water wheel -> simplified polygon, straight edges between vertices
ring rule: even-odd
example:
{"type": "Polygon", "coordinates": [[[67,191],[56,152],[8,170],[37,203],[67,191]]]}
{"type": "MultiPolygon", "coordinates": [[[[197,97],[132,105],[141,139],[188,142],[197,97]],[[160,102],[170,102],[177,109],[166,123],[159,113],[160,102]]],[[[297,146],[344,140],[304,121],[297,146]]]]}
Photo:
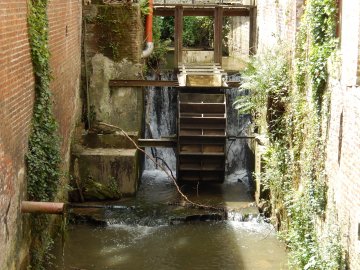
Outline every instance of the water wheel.
{"type": "Polygon", "coordinates": [[[222,183],[224,181],[225,167],[226,124],[226,101],[225,94],[218,92],[204,93],[194,93],[194,87],[189,93],[189,88],[186,90],[181,90],[178,95],[178,124],[177,163],[177,177],[179,182],[195,182],[199,181],[206,182],[218,182],[222,183]]]}

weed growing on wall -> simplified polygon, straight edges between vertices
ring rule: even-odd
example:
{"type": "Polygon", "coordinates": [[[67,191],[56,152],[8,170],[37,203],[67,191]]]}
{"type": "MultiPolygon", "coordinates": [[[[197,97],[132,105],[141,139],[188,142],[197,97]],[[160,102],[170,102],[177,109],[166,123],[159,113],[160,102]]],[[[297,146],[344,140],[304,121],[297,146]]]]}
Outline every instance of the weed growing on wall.
{"type": "MultiPolygon", "coordinates": [[[[49,201],[53,200],[56,193],[60,175],[59,169],[60,159],[60,155],[59,138],[57,134],[57,124],[52,112],[52,101],[50,89],[51,74],[49,62],[48,34],[47,1],[39,0],[34,0],[29,2],[29,8],[28,27],[32,60],[35,79],[35,98],[31,134],[29,140],[29,147],[26,155],[27,177],[27,188],[29,200],[44,201],[49,201]]],[[[41,265],[52,244],[52,242],[48,228],[49,221],[48,217],[34,215],[31,220],[32,233],[33,239],[31,249],[31,265],[30,269],[40,270],[45,268],[41,265]]]]}
{"type": "Polygon", "coordinates": [[[326,153],[327,126],[330,95],[326,88],[328,79],[327,62],[336,49],[335,29],[336,7],[335,0],[308,0],[306,6],[297,38],[295,64],[290,61],[291,53],[280,45],[254,58],[243,75],[244,83],[240,91],[247,93],[239,98],[235,105],[241,112],[251,112],[258,129],[268,140],[266,152],[263,156],[264,164],[264,170],[257,176],[270,192],[270,200],[273,213],[277,218],[281,228],[283,237],[290,249],[290,269],[344,269],[343,252],[339,239],[339,231],[336,224],[336,217],[327,216],[328,223],[336,225],[326,227],[323,232],[319,233],[318,228],[319,222],[325,218],[326,209],[331,207],[327,195],[325,167],[326,153]]]}

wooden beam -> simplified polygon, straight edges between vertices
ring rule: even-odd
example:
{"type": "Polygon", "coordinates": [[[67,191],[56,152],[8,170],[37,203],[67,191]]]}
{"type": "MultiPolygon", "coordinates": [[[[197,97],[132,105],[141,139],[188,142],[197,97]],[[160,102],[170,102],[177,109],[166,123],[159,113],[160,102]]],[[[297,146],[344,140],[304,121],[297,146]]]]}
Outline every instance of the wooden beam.
{"type": "Polygon", "coordinates": [[[214,11],[214,62],[222,64],[222,37],[223,19],[223,8],[221,7],[216,7],[214,11]]]}
{"type": "Polygon", "coordinates": [[[182,43],[183,23],[183,7],[181,6],[175,6],[175,26],[174,41],[175,45],[174,58],[174,66],[177,67],[181,62],[182,64],[182,43]]]}
{"type": "Polygon", "coordinates": [[[174,80],[175,81],[155,80],[110,80],[109,83],[109,87],[144,87],[148,86],[163,87],[177,87],[178,85],[178,81],[174,80]]]}
{"type": "MultiPolygon", "coordinates": [[[[148,86],[163,87],[179,87],[178,81],[174,80],[175,81],[154,80],[110,80],[109,83],[109,87],[144,87],[148,86]]],[[[227,81],[228,87],[221,87],[224,88],[236,88],[240,86],[240,82],[236,81],[227,81]]]]}
{"type": "Polygon", "coordinates": [[[163,138],[161,139],[138,139],[138,143],[139,147],[158,147],[175,148],[177,145],[177,139],[175,138],[163,138]]]}
{"type": "MultiPolygon", "coordinates": [[[[186,16],[209,16],[213,17],[214,15],[214,8],[184,8],[183,11],[183,15],[186,16]]],[[[247,17],[251,14],[250,13],[249,9],[245,8],[238,8],[234,9],[228,8],[223,8],[223,15],[226,16],[243,16],[247,17]]],[[[154,8],[154,15],[157,16],[175,16],[175,12],[174,8],[166,7],[156,7],[158,8],[154,8]]]]}
{"type": "Polygon", "coordinates": [[[256,54],[257,44],[257,11],[256,7],[250,9],[250,15],[249,38],[249,53],[250,55],[254,55],[256,54]]]}

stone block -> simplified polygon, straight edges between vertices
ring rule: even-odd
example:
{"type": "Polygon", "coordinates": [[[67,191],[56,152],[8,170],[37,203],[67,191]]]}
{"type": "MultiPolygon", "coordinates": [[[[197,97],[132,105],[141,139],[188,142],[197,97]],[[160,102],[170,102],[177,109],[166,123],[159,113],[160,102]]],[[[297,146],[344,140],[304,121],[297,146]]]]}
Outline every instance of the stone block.
{"type": "Polygon", "coordinates": [[[82,195],[85,200],[105,200],[118,199],[124,196],[132,195],[137,191],[138,182],[137,149],[130,149],[98,148],[94,149],[75,147],[74,146],[72,167],[73,185],[78,189],[72,193],[71,199],[78,200],[82,195]],[[81,195],[80,194],[79,190],[81,190],[81,195]]]}

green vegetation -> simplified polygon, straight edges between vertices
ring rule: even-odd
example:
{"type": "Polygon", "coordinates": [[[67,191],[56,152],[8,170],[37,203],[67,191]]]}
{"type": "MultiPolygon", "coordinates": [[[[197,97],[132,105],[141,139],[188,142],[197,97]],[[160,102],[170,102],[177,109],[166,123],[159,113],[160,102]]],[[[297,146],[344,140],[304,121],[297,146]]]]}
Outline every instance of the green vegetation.
{"type": "MultiPolygon", "coordinates": [[[[53,200],[56,193],[59,181],[60,175],[59,167],[60,163],[60,153],[59,138],[57,134],[57,124],[52,112],[52,101],[50,89],[51,74],[49,62],[48,34],[47,1],[37,0],[32,0],[29,5],[28,29],[30,40],[31,54],[35,78],[35,100],[32,123],[32,129],[29,141],[29,148],[26,156],[28,197],[30,200],[43,201],[49,201],[53,200]]],[[[45,269],[42,265],[53,242],[48,230],[49,222],[49,218],[39,215],[34,215],[31,219],[31,224],[33,241],[31,247],[31,264],[30,269],[40,270],[45,269]]]]}
{"type": "Polygon", "coordinates": [[[119,61],[128,56],[128,52],[134,51],[134,44],[123,41],[129,39],[129,29],[135,25],[136,25],[138,7],[124,4],[118,5],[100,5],[97,7],[98,15],[93,19],[96,23],[96,34],[99,38],[98,43],[101,53],[115,61],[119,61]]]}
{"type": "Polygon", "coordinates": [[[162,17],[155,16],[153,19],[153,35],[154,49],[152,53],[147,60],[147,64],[149,68],[156,71],[166,60],[166,55],[171,42],[170,39],[162,39],[161,36],[162,31],[163,19],[162,17]]]}
{"type": "MultiPolygon", "coordinates": [[[[213,41],[213,26],[214,24],[213,17],[193,16],[185,16],[183,24],[183,46],[186,47],[211,48],[213,41]]],[[[174,30],[175,28],[174,17],[162,17],[160,22],[161,36],[161,40],[166,40],[170,39],[173,43],[174,39],[174,30]]]]}
{"type": "Polygon", "coordinates": [[[47,1],[34,0],[30,6],[30,12],[28,21],[29,25],[30,46],[35,78],[35,101],[32,125],[32,131],[29,141],[29,149],[26,156],[28,192],[29,199],[34,200],[48,201],[53,199],[56,192],[60,174],[59,170],[60,156],[59,138],[57,134],[57,124],[52,112],[52,102],[50,89],[51,73],[49,63],[49,59],[50,55],[48,45],[48,24],[46,12],[47,1]]]}
{"type": "Polygon", "coordinates": [[[332,207],[332,198],[328,196],[325,169],[326,151],[325,147],[329,117],[330,94],[326,87],[328,79],[327,63],[334,54],[336,47],[335,29],[336,21],[336,1],[332,0],[323,1],[317,0],[311,0],[307,2],[305,13],[303,16],[296,46],[295,63],[292,63],[290,50],[280,45],[254,58],[243,75],[242,95],[235,104],[241,113],[251,113],[254,117],[254,121],[260,134],[264,135],[268,140],[266,151],[263,157],[264,161],[264,168],[258,177],[270,193],[270,200],[274,217],[276,216],[284,238],[290,250],[290,269],[344,269],[343,250],[339,240],[336,212],[328,210],[332,207]],[[317,229],[319,224],[326,216],[327,221],[321,234],[317,229]]]}

